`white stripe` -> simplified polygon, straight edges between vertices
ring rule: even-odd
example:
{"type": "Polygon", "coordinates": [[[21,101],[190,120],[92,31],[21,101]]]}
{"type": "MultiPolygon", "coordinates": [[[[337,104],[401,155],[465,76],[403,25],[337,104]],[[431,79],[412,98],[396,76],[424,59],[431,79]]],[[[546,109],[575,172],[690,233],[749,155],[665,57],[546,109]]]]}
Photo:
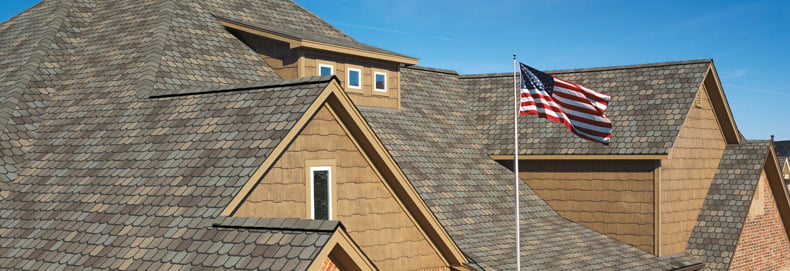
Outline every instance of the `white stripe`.
{"type": "MultiPolygon", "coordinates": [[[[560,87],[555,87],[555,91],[556,91],[584,99],[589,102],[584,105],[591,106],[593,106],[599,109],[591,109],[593,110],[600,111],[604,111],[607,107],[607,105],[600,103],[597,102],[584,96],[584,94],[577,91],[560,87]]],[[[560,96],[553,96],[554,99],[560,99],[567,100],[567,99],[559,97],[560,96]]],[[[574,102],[578,103],[582,103],[579,101],[574,101],[574,102]]]]}

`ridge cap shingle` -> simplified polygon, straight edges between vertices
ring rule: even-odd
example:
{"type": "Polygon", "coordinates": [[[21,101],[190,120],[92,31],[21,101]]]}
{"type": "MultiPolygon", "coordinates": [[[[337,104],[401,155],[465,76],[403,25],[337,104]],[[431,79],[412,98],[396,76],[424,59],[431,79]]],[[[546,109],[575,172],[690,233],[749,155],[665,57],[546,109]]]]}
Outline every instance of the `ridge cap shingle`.
{"type": "Polygon", "coordinates": [[[411,69],[424,71],[441,73],[453,75],[459,75],[456,71],[452,70],[444,69],[429,67],[413,65],[414,66],[407,66],[403,68],[407,69],[411,69]]]}
{"type": "Polygon", "coordinates": [[[158,20],[153,28],[152,39],[151,45],[147,47],[145,62],[142,66],[143,70],[140,79],[140,91],[136,92],[138,98],[145,98],[154,92],[154,88],[162,59],[164,55],[165,45],[168,39],[168,31],[171,27],[172,15],[175,9],[176,4],[174,0],[167,0],[160,3],[160,8],[156,16],[156,20],[158,20]]]}

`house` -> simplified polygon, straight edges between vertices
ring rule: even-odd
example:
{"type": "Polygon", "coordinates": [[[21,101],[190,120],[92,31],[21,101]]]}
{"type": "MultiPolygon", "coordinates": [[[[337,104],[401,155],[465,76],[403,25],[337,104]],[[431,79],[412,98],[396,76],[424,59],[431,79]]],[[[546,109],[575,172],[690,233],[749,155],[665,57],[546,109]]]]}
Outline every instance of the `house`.
{"type": "MultiPolygon", "coordinates": [[[[0,267],[30,270],[73,269],[441,270],[512,270],[515,266],[513,172],[503,165],[508,154],[496,145],[507,140],[498,134],[507,122],[493,120],[498,127],[485,127],[483,120],[498,118],[485,110],[501,108],[477,97],[497,98],[501,75],[460,75],[451,71],[416,66],[418,59],[360,43],[289,0],[242,1],[154,0],[136,1],[45,0],[0,25],[0,154],[0,267]]],[[[704,162],[676,161],[680,133],[695,133],[657,120],[645,119],[660,130],[637,126],[613,138],[612,152],[628,148],[633,152],[592,153],[582,162],[587,168],[608,170],[630,182],[632,173],[671,189],[671,175],[671,165],[700,164],[712,176],[708,195],[686,200],[702,206],[682,250],[672,242],[637,243],[570,215],[533,175],[535,167],[521,174],[526,184],[521,186],[521,266],[533,270],[619,269],[624,270],[695,270],[736,266],[741,253],[772,253],[744,245],[743,239],[758,228],[748,223],[768,223],[781,231],[770,245],[786,250],[787,191],[775,187],[778,173],[772,146],[766,141],[748,141],[740,138],[720,87],[706,92],[715,110],[723,138],[694,141],[718,146],[704,162]],[[735,244],[712,245],[724,233],[735,244]],[[623,161],[624,174],[610,168],[613,161],[623,161]],[[740,202],[730,211],[721,199],[740,202]],[[634,138],[618,147],[617,139],[634,138]]],[[[662,95],[688,95],[690,87],[718,83],[711,60],[647,65],[661,67],[690,66],[673,72],[655,72],[669,80],[682,80],[686,89],[651,97],[626,96],[649,109],[665,106],[677,116],[686,116],[682,104],[662,95]]],[[[676,226],[662,212],[675,194],[659,192],[660,204],[640,203],[661,216],[648,228],[669,229],[676,226]]],[[[556,140],[531,137],[539,144],[601,150],[598,146],[559,135],[556,140]]],[[[528,146],[524,152],[553,164],[577,153],[532,153],[528,146]]],[[[601,84],[618,84],[614,77],[596,77],[601,84]]],[[[538,129],[542,123],[530,120],[521,129],[538,129]]],[[[784,261],[746,264],[751,266],[784,265],[784,261]]],[[[618,116],[613,103],[613,121],[633,121],[618,116]]],[[[682,238],[655,234],[653,238],[670,240],[682,238]]]]}
{"type": "Polygon", "coordinates": [[[786,141],[774,141],[774,147],[776,151],[780,166],[783,178],[787,184],[790,179],[790,166],[788,163],[788,159],[790,159],[790,140],[786,141]]]}

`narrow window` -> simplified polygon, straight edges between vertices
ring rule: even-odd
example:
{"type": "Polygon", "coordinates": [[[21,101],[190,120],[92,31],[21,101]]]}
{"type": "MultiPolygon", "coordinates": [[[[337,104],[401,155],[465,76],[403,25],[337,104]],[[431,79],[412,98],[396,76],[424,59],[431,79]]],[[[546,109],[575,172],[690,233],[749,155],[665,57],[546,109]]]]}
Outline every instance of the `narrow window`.
{"type": "Polygon", "coordinates": [[[377,91],[381,92],[385,92],[387,91],[386,86],[386,73],[380,72],[375,72],[374,75],[374,90],[377,91]]]}
{"type": "Polygon", "coordinates": [[[310,190],[312,208],[311,209],[311,218],[318,220],[331,220],[331,167],[321,166],[323,167],[310,167],[311,180],[310,183],[311,185],[310,190]]]}
{"type": "Polygon", "coordinates": [[[348,68],[348,87],[351,88],[360,89],[361,87],[361,70],[352,68],[348,68]]]}
{"type": "Polygon", "coordinates": [[[323,64],[319,64],[319,75],[322,76],[334,75],[333,66],[331,65],[323,64]]]}

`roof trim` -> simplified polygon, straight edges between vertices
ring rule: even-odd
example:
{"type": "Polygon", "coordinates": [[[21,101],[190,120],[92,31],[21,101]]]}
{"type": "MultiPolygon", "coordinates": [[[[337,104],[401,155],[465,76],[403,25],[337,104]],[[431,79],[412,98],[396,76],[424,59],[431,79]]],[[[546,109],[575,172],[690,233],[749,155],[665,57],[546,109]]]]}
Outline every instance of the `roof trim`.
{"type": "Polygon", "coordinates": [[[772,143],[769,146],[769,152],[765,160],[764,170],[776,202],[777,207],[788,238],[790,238],[790,194],[788,194],[788,189],[781,172],[775,150],[772,143]]]}
{"type": "MultiPolygon", "coordinates": [[[[668,158],[668,155],[664,154],[655,154],[651,155],[519,155],[519,161],[530,160],[659,160],[668,158]]],[[[513,155],[488,155],[495,160],[513,160],[513,155]]]]}
{"type": "Polygon", "coordinates": [[[230,20],[223,18],[215,17],[222,26],[249,33],[256,35],[289,43],[290,48],[305,48],[321,50],[362,57],[412,65],[416,65],[419,61],[416,58],[367,50],[305,39],[282,33],[269,30],[230,20]]]}
{"type": "Polygon", "coordinates": [[[722,132],[728,144],[740,144],[743,140],[737,127],[725,94],[723,89],[713,62],[711,60],[709,69],[702,84],[701,88],[703,87],[707,92],[712,105],[713,109],[722,132]]]}
{"type": "Polygon", "coordinates": [[[388,185],[396,199],[402,204],[421,231],[448,266],[462,266],[467,260],[463,254],[405,176],[364,119],[340,85],[339,81],[335,79],[323,90],[301,117],[288,132],[222,212],[221,216],[232,217],[238,209],[270,168],[276,163],[292,142],[322,106],[326,103],[330,110],[353,140],[363,152],[377,172],[388,185]]]}
{"type": "Polygon", "coordinates": [[[310,271],[320,271],[325,259],[330,258],[337,258],[332,261],[340,260],[347,263],[353,263],[360,271],[379,270],[346,232],[343,227],[338,227],[337,229],[324,246],[307,269],[310,271]]]}
{"type": "Polygon", "coordinates": [[[196,88],[180,90],[169,92],[161,93],[157,95],[152,95],[147,98],[151,99],[175,97],[218,93],[248,90],[295,86],[328,82],[333,79],[337,80],[337,78],[333,76],[323,76],[309,77],[294,79],[271,81],[265,81],[242,84],[234,84],[212,87],[196,88]]]}

